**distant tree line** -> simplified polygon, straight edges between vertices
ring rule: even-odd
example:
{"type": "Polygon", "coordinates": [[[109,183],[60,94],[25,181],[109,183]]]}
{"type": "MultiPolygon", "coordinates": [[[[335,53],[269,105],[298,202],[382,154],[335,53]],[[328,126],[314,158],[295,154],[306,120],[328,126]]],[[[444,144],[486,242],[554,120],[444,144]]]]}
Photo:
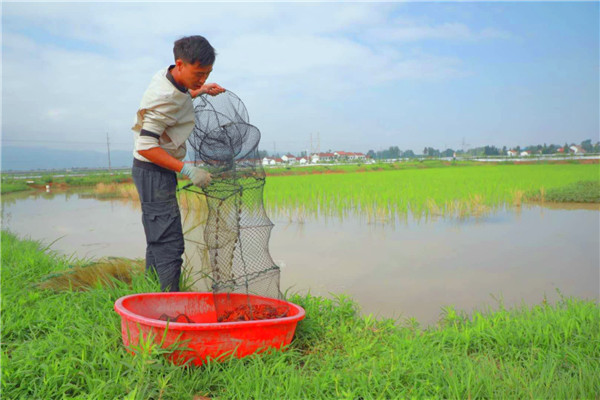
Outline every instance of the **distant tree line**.
{"type": "Polygon", "coordinates": [[[388,159],[411,158],[426,156],[433,157],[452,157],[455,150],[449,149],[442,151],[429,147],[424,148],[422,155],[415,154],[412,150],[401,150],[396,146],[392,146],[385,150],[378,151],[370,150],[367,152],[367,156],[373,159],[388,159]]]}
{"type": "MultiPolygon", "coordinates": [[[[519,146],[508,148],[504,145],[501,149],[495,146],[488,146],[473,148],[465,151],[448,148],[444,150],[440,150],[432,147],[425,147],[420,155],[416,154],[411,150],[407,150],[403,151],[396,146],[390,146],[388,149],[379,151],[369,150],[366,155],[373,159],[392,159],[422,157],[452,157],[455,155],[484,156],[507,155],[508,150],[513,150],[519,153],[526,150],[532,154],[555,154],[559,152],[559,148],[563,148],[565,153],[569,153],[569,148],[578,144],[573,143],[561,145],[553,144],[549,145],[545,144],[532,145],[523,147],[519,146]]],[[[581,142],[579,145],[585,152],[592,153],[600,153],[600,141],[593,144],[591,138],[581,142]]]]}
{"type": "MultiPolygon", "coordinates": [[[[513,150],[519,153],[526,150],[532,154],[554,154],[558,153],[561,147],[565,153],[568,153],[571,146],[576,146],[576,143],[570,143],[565,142],[564,145],[554,144],[549,145],[545,143],[543,144],[524,146],[526,147],[517,146],[513,148],[508,148],[505,146],[501,149],[497,148],[494,146],[485,146],[471,149],[465,152],[466,154],[475,156],[488,155],[492,156],[495,155],[506,155],[508,150],[513,150]]],[[[588,139],[581,142],[579,145],[586,153],[600,153],[600,141],[593,144],[591,139],[588,139]]]]}
{"type": "MultiPolygon", "coordinates": [[[[457,149],[448,148],[444,150],[440,150],[432,147],[425,147],[421,154],[417,154],[410,149],[406,150],[402,150],[397,146],[391,146],[387,149],[378,151],[370,150],[366,153],[368,157],[379,160],[386,159],[414,158],[419,157],[452,157],[455,155],[482,156],[498,156],[507,155],[508,150],[513,150],[519,153],[526,150],[532,154],[553,154],[558,153],[558,148],[563,148],[565,153],[569,152],[569,148],[577,144],[573,143],[569,144],[565,142],[564,145],[553,144],[547,145],[546,143],[542,144],[525,146],[524,147],[518,146],[509,148],[505,146],[501,148],[494,146],[486,146],[473,148],[465,151],[457,149]]],[[[586,153],[600,153],[600,141],[593,144],[591,139],[583,140],[579,145],[586,153]]],[[[269,157],[274,158],[281,158],[281,153],[270,153],[265,150],[259,150],[259,158],[269,157]]],[[[300,154],[294,154],[298,157],[307,157],[307,152],[303,150],[300,154]]],[[[328,152],[333,152],[329,149],[328,152]]]]}

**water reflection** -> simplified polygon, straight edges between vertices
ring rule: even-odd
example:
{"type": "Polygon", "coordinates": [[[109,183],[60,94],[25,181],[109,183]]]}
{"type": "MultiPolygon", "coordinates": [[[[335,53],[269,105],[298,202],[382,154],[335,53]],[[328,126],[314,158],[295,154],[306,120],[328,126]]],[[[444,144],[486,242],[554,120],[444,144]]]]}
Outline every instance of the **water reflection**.
{"type": "MultiPolygon", "coordinates": [[[[271,236],[270,252],[282,269],[282,288],[303,292],[309,290],[314,294],[347,293],[360,303],[363,312],[392,317],[415,317],[423,324],[436,323],[442,306],[453,305],[466,311],[495,304],[493,297],[503,298],[506,305],[541,302],[546,295],[550,301],[557,298],[555,287],[567,295],[599,299],[599,271],[600,215],[597,205],[574,206],[547,204],[498,209],[480,217],[420,219],[406,216],[391,223],[372,221],[346,215],[296,221],[283,214],[270,215],[275,225],[271,236]]],[[[80,257],[120,256],[134,258],[143,258],[145,246],[138,202],[87,198],[79,192],[43,193],[2,196],[3,226],[18,234],[49,243],[59,238],[52,248],[63,253],[80,257]]],[[[196,278],[201,278],[200,270],[207,264],[203,241],[203,215],[183,210],[187,261],[194,269],[196,278]]],[[[208,286],[200,279],[197,287],[202,290],[208,286]]]]}

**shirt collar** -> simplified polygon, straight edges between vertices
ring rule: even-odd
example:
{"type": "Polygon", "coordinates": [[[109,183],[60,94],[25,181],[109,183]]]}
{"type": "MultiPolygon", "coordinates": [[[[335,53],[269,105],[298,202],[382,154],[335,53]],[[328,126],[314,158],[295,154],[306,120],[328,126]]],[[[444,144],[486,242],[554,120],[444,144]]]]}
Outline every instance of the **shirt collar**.
{"type": "Polygon", "coordinates": [[[183,93],[187,93],[188,91],[189,90],[185,87],[177,83],[171,73],[171,70],[176,66],[174,65],[170,65],[168,68],[166,75],[166,77],[177,89],[183,93]]]}

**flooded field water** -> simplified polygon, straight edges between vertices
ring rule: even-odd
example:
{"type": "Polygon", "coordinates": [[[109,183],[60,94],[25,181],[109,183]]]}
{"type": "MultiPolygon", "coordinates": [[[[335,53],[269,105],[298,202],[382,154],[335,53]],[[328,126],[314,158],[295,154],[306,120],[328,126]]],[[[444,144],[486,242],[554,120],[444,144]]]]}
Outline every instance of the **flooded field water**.
{"type": "MultiPolygon", "coordinates": [[[[424,325],[436,323],[443,308],[451,305],[466,311],[497,305],[500,298],[506,306],[540,303],[546,296],[549,301],[558,299],[557,288],[564,294],[593,299],[600,299],[600,212],[597,206],[543,204],[498,210],[484,217],[462,219],[408,220],[389,223],[370,224],[357,218],[306,220],[302,223],[290,222],[288,217],[270,215],[275,224],[270,241],[270,253],[282,270],[282,289],[328,296],[332,293],[349,295],[359,303],[363,313],[399,318],[415,318],[424,325]]],[[[130,201],[94,199],[75,193],[5,195],[2,199],[2,227],[22,236],[42,241],[58,252],[78,258],[95,258],[105,256],[144,257],[145,245],[139,205],[130,201]]]]}

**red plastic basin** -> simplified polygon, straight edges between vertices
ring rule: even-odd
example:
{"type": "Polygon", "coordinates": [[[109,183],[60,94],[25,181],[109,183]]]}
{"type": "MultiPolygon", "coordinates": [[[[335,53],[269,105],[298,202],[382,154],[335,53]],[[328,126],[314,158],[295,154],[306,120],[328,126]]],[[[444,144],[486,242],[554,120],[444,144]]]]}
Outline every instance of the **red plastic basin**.
{"type": "Polygon", "coordinates": [[[208,359],[222,359],[229,355],[239,358],[271,348],[281,348],[289,344],[293,337],[297,323],[306,316],[303,307],[285,301],[244,294],[220,294],[216,296],[229,296],[228,301],[234,304],[263,304],[267,302],[274,305],[284,305],[290,308],[286,317],[271,319],[235,322],[218,322],[214,306],[214,293],[194,292],[178,292],[176,293],[146,293],[124,296],[116,301],[114,307],[116,312],[121,315],[121,327],[123,342],[130,352],[133,352],[132,346],[139,345],[140,338],[151,339],[164,348],[179,344],[183,348],[170,354],[171,360],[177,364],[183,364],[189,360],[196,365],[201,365],[208,359]],[[174,316],[181,314],[187,315],[195,323],[183,323],[169,322],[167,330],[167,322],[158,318],[163,314],[174,316]]]}

